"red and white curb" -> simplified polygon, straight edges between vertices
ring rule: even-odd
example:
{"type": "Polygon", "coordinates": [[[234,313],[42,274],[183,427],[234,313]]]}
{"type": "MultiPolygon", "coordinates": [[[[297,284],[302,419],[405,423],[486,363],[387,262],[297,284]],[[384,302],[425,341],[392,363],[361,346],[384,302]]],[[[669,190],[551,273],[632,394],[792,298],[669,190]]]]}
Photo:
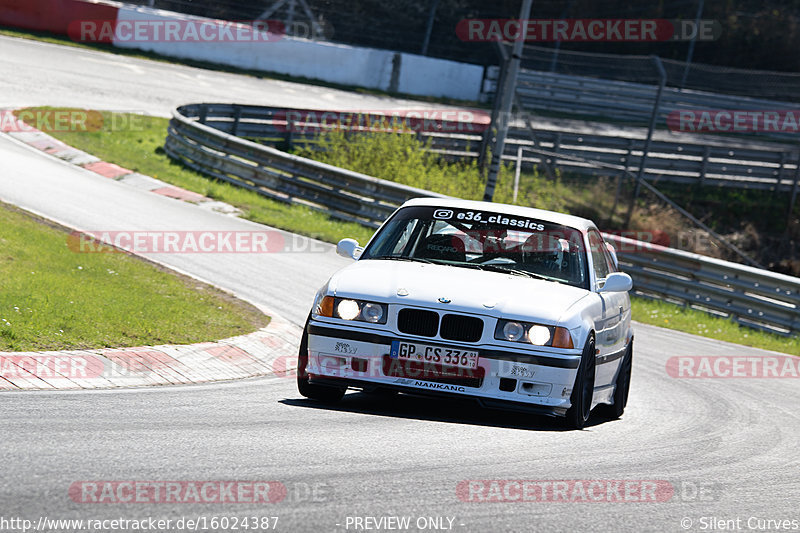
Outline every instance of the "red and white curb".
{"type": "Polygon", "coordinates": [[[152,177],[140,174],[112,163],[105,162],[94,156],[70,146],[18,119],[13,115],[14,109],[0,109],[0,131],[21,142],[73,165],[80,167],[107,178],[112,179],[133,187],[197,205],[202,208],[229,215],[237,216],[242,213],[236,208],[228,204],[208,198],[202,195],[167,183],[152,177]]]}
{"type": "MultiPolygon", "coordinates": [[[[0,391],[25,390],[94,389],[200,383],[238,379],[267,375],[290,375],[296,364],[296,357],[302,329],[270,312],[271,321],[268,326],[254,333],[213,342],[184,345],[170,345],[132,348],[35,352],[0,352],[0,391]]],[[[235,207],[103,161],[85,152],[76,149],[14,118],[9,120],[10,110],[0,110],[0,115],[4,116],[0,132],[66,162],[137,188],[196,204],[200,207],[235,216],[241,213],[235,207]]]]}
{"type": "Polygon", "coordinates": [[[0,390],[107,389],[111,388],[203,383],[238,379],[268,375],[288,376],[296,365],[296,356],[302,328],[274,316],[268,326],[254,333],[213,342],[184,345],[170,345],[132,348],[35,352],[0,352],[0,390]]]}

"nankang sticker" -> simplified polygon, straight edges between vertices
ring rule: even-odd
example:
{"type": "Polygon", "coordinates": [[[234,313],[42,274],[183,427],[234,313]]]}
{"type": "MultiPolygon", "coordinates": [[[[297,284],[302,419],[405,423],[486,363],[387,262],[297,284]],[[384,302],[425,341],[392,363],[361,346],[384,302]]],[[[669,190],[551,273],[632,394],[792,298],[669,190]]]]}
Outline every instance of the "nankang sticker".
{"type": "Polygon", "coordinates": [[[466,390],[463,386],[459,386],[447,384],[426,382],[422,381],[416,381],[413,385],[420,387],[438,390],[442,390],[460,392],[465,392],[466,390]]]}

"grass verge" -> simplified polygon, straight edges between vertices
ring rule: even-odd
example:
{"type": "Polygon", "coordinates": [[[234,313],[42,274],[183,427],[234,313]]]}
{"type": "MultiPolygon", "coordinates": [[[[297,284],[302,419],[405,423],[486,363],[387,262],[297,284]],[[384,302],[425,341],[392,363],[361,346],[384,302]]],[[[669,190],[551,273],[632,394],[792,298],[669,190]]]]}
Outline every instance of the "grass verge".
{"type": "MultiPolygon", "coordinates": [[[[254,221],[331,242],[351,236],[364,244],[373,231],[357,224],[337,221],[303,206],[290,206],[260,196],[256,193],[212,180],[171,161],[163,152],[162,146],[166,133],[167,119],[147,117],[138,121],[142,128],[113,131],[110,126],[115,121],[106,116],[103,128],[96,132],[57,132],[52,134],[66,143],[93,154],[105,160],[229,203],[243,209],[246,217],[254,221]]],[[[474,163],[468,162],[446,163],[420,149],[420,144],[413,136],[383,135],[347,138],[343,133],[333,132],[320,141],[320,150],[297,152],[324,162],[383,178],[462,198],[481,199],[483,190],[483,182],[474,163]]],[[[645,323],[745,345],[800,355],[800,338],[787,338],[738,326],[734,323],[699,311],[644,299],[634,299],[633,319],[645,323]]],[[[600,195],[601,182],[588,188],[585,181],[576,183],[558,178],[552,181],[537,173],[525,173],[521,179],[517,204],[587,216],[586,209],[600,209],[611,200],[608,194],[600,195]]],[[[500,171],[496,195],[497,202],[512,203],[513,173],[509,167],[500,171]]],[[[115,122],[130,124],[130,119],[123,118],[115,122]]]]}
{"type": "Polygon", "coordinates": [[[124,253],[78,254],[67,247],[67,230],[0,202],[0,342],[0,351],[32,351],[193,343],[211,341],[252,332],[266,325],[270,319],[254,307],[210,286],[177,274],[124,253]]]}
{"type": "Polygon", "coordinates": [[[696,310],[682,307],[669,303],[640,298],[632,298],[632,312],[634,320],[647,324],[680,331],[718,340],[800,356],[800,337],[785,337],[770,333],[740,326],[731,320],[715,316],[696,310]]]}

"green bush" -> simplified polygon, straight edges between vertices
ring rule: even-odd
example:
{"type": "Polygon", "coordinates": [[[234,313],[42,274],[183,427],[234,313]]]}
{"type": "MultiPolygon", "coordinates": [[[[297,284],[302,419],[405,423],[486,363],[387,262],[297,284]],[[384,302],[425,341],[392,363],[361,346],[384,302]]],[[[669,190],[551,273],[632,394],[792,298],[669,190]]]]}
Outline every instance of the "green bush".
{"type": "MultiPolygon", "coordinates": [[[[449,161],[430,150],[430,139],[420,140],[415,134],[378,132],[359,134],[354,134],[339,130],[332,130],[321,135],[314,147],[298,150],[298,155],[379,178],[464,199],[479,200],[483,198],[485,183],[476,159],[464,161],[449,161]]],[[[549,180],[538,172],[522,172],[518,199],[516,204],[553,210],[565,210],[566,191],[559,179],[549,180]]],[[[494,201],[513,204],[514,164],[506,163],[500,168],[494,201]]]]}

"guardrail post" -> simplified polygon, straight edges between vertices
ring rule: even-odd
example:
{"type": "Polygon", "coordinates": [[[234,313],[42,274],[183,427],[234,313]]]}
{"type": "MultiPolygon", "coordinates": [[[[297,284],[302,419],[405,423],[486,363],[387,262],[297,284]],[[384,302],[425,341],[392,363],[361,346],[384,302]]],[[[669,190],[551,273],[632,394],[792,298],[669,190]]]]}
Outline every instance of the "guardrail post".
{"type": "Polygon", "coordinates": [[[555,154],[553,158],[551,163],[552,167],[551,173],[555,176],[555,169],[558,163],[557,155],[559,150],[562,136],[562,132],[557,132],[554,139],[552,152],[555,154]]]}
{"type": "Polygon", "coordinates": [[[703,187],[705,178],[708,161],[710,153],[710,146],[705,146],[703,155],[699,177],[699,185],[703,187]]]}
{"type": "Polygon", "coordinates": [[[286,151],[290,151],[292,149],[293,141],[293,129],[294,121],[288,118],[287,119],[287,129],[285,137],[286,151]]]}
{"type": "Polygon", "coordinates": [[[782,176],[785,164],[786,158],[786,152],[781,152],[780,162],[776,178],[775,191],[776,197],[780,193],[780,189],[782,181],[782,176]]]}
{"type": "Polygon", "coordinates": [[[200,111],[199,118],[198,122],[205,125],[207,120],[208,108],[207,104],[202,104],[200,107],[200,111]]]}
{"type": "Polygon", "coordinates": [[[241,118],[242,110],[240,106],[235,106],[234,119],[232,130],[232,135],[238,136],[238,130],[241,118]]]}

